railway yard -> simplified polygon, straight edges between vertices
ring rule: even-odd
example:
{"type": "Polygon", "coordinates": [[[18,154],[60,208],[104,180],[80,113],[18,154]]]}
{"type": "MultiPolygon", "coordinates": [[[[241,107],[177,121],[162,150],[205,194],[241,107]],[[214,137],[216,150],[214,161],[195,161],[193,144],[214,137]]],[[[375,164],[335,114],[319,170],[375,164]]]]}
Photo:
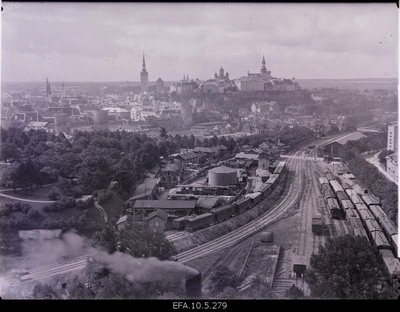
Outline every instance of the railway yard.
{"type": "MultiPolygon", "coordinates": [[[[318,253],[319,246],[325,244],[327,238],[347,234],[357,235],[356,224],[366,223],[351,221],[351,209],[358,209],[352,203],[351,190],[347,199],[353,207],[344,207],[341,200],[336,200],[335,183],[331,184],[338,176],[338,168],[347,169],[342,165],[325,163],[322,158],[317,157],[318,148],[346,135],[342,134],[315,141],[312,149],[306,146],[286,155],[281,156],[282,169],[275,171],[276,175],[266,182],[263,191],[235,204],[229,217],[220,219],[219,213],[208,213],[209,226],[196,228],[197,221],[201,216],[194,219],[189,227],[183,230],[173,230],[166,232],[166,238],[173,243],[179,252],[173,259],[178,262],[190,266],[202,273],[203,283],[203,290],[206,296],[213,269],[220,265],[225,265],[244,278],[244,283],[238,288],[240,292],[251,286],[252,279],[257,276],[269,283],[276,298],[283,298],[286,290],[294,284],[309,295],[309,290],[301,275],[294,273],[294,265],[300,263],[308,267],[312,253],[318,253]],[[260,242],[263,230],[273,234],[273,242],[269,243],[260,242]],[[320,179],[326,177],[328,182],[328,187],[332,190],[326,193],[320,179]],[[332,194],[337,207],[333,207],[326,194],[332,194]],[[334,218],[336,211],[348,218],[334,218]],[[246,201],[246,208],[242,207],[246,201]]],[[[84,256],[66,262],[26,271],[19,280],[9,274],[6,282],[14,283],[33,278],[45,278],[68,271],[82,269],[84,265],[84,256]]],[[[339,179],[344,186],[343,193],[347,196],[345,190],[356,183],[342,175],[339,179]]],[[[389,249],[394,239],[389,237],[386,241],[389,249]]],[[[357,213],[353,218],[358,218],[357,213]]]]}

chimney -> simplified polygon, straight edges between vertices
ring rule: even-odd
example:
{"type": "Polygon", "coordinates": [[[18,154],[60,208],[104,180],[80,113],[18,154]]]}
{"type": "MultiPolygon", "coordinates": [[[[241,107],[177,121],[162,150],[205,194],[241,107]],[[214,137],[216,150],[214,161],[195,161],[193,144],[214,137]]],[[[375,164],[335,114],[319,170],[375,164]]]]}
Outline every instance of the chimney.
{"type": "Polygon", "coordinates": [[[200,298],[202,295],[202,281],[201,274],[199,271],[194,277],[188,278],[187,277],[185,285],[186,289],[186,294],[187,298],[200,298]]]}

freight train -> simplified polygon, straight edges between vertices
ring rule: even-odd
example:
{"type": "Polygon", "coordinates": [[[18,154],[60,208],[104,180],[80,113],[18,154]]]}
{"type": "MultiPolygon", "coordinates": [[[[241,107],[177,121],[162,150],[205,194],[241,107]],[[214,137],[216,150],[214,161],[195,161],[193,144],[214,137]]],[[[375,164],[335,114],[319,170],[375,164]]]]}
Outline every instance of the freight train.
{"type": "Polygon", "coordinates": [[[380,254],[390,281],[392,283],[394,278],[400,280],[400,262],[397,258],[398,254],[398,234],[397,229],[380,206],[380,199],[371,194],[367,191],[356,184],[352,186],[346,183],[340,184],[330,171],[330,169],[324,170],[325,177],[320,177],[319,180],[321,192],[329,209],[331,218],[341,218],[341,216],[346,218],[355,236],[364,236],[377,248],[380,254]]]}
{"type": "Polygon", "coordinates": [[[368,192],[356,184],[351,188],[346,188],[346,192],[355,210],[348,208],[346,211],[346,216],[353,231],[354,235],[366,236],[370,241],[378,250],[380,254],[386,271],[389,277],[389,281],[393,284],[393,279],[400,281],[400,262],[398,258],[398,232],[396,227],[391,221],[381,207],[379,198],[367,193],[368,192]],[[354,215],[356,210],[359,218],[354,215]]]}
{"type": "Polygon", "coordinates": [[[268,179],[261,187],[259,192],[247,194],[246,197],[234,202],[221,207],[215,208],[206,213],[201,214],[193,217],[182,217],[173,220],[173,228],[176,230],[183,230],[194,231],[222,222],[247,210],[256,205],[266,198],[274,190],[280,179],[286,167],[286,162],[280,162],[268,179]]]}

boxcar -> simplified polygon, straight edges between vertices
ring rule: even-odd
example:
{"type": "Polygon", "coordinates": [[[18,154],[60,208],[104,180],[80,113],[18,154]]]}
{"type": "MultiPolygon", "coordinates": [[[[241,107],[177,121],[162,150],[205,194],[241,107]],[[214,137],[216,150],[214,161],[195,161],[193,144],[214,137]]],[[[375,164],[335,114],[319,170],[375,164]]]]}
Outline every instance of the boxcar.
{"type": "Polygon", "coordinates": [[[265,198],[271,193],[272,189],[272,187],[270,183],[264,183],[260,190],[263,195],[263,198],[265,198]]]}
{"type": "Polygon", "coordinates": [[[352,190],[352,186],[346,182],[342,182],[342,186],[345,191],[348,190],[352,190]]]}
{"type": "Polygon", "coordinates": [[[232,217],[235,213],[235,206],[232,204],[221,207],[212,209],[211,212],[215,217],[216,222],[221,222],[232,217]]]}
{"type": "Polygon", "coordinates": [[[354,236],[360,236],[364,237],[368,239],[368,237],[366,231],[365,232],[364,228],[360,227],[362,228],[354,228],[353,231],[354,236]]]}
{"type": "Polygon", "coordinates": [[[398,231],[396,227],[389,218],[385,215],[385,217],[381,217],[378,221],[378,222],[380,225],[383,232],[388,239],[389,240],[392,235],[398,234],[398,231]]]}
{"type": "Polygon", "coordinates": [[[325,175],[328,180],[328,181],[335,180],[336,180],[335,176],[331,173],[328,173],[325,175]]]}
{"type": "Polygon", "coordinates": [[[284,169],[286,163],[284,162],[280,162],[276,168],[274,172],[274,174],[278,174],[282,173],[282,172],[284,169]]]}
{"type": "Polygon", "coordinates": [[[379,222],[380,218],[384,218],[388,216],[386,214],[379,205],[370,205],[369,208],[371,212],[374,216],[377,221],[379,222]]]}
{"type": "Polygon", "coordinates": [[[382,250],[378,250],[382,258],[384,264],[385,270],[391,284],[392,286],[395,278],[399,284],[400,280],[399,274],[400,270],[400,262],[391,251],[383,249],[382,250]]]}
{"type": "Polygon", "coordinates": [[[379,227],[379,225],[374,218],[370,211],[366,209],[364,211],[364,209],[362,210],[358,210],[358,212],[363,223],[366,227],[366,221],[371,220],[375,221],[375,222],[379,227]]]}
{"type": "Polygon", "coordinates": [[[367,206],[365,204],[361,203],[357,203],[356,205],[355,203],[355,207],[358,212],[359,213],[364,210],[369,211],[367,206]]]}
{"type": "MultiPolygon", "coordinates": [[[[391,248],[391,247],[388,241],[384,235],[382,231],[375,231],[371,233],[370,237],[372,241],[374,246],[375,246],[379,249],[386,249],[390,250],[391,248]]],[[[368,235],[368,230],[367,233],[368,235]]]]}
{"type": "Polygon", "coordinates": [[[324,189],[323,194],[325,201],[329,198],[336,198],[336,197],[332,190],[330,189],[326,190],[325,191],[324,189]]]}
{"type": "Polygon", "coordinates": [[[339,201],[345,200],[349,200],[349,198],[346,193],[345,191],[339,191],[335,193],[337,194],[336,195],[339,201]]]}
{"type": "Polygon", "coordinates": [[[322,217],[320,216],[314,216],[312,219],[312,231],[313,233],[318,235],[322,234],[323,226],[322,217]]]}
{"type": "Polygon", "coordinates": [[[337,180],[330,180],[329,182],[332,187],[332,188],[336,195],[338,191],[344,191],[344,190],[340,184],[337,180]]]}
{"type": "Polygon", "coordinates": [[[274,189],[277,183],[277,179],[279,178],[279,175],[275,174],[271,174],[269,178],[266,182],[267,183],[271,184],[272,189],[274,189]]]}
{"type": "Polygon", "coordinates": [[[336,199],[332,198],[328,198],[327,201],[327,205],[330,212],[330,214],[331,218],[335,218],[338,219],[342,218],[342,211],[336,199]]]}
{"type": "Polygon", "coordinates": [[[363,228],[363,226],[362,222],[360,218],[356,216],[357,217],[351,217],[347,219],[349,224],[351,228],[355,229],[356,228],[363,228]]]}
{"type": "Polygon", "coordinates": [[[395,256],[398,256],[399,255],[398,250],[398,234],[394,234],[396,235],[392,235],[390,241],[391,245],[392,245],[395,256]]]}
{"type": "Polygon", "coordinates": [[[304,256],[299,255],[295,254],[297,255],[292,255],[293,271],[298,277],[306,273],[306,260],[304,256]]]}
{"type": "Polygon", "coordinates": [[[249,198],[239,200],[236,204],[236,208],[238,213],[241,213],[248,209],[251,205],[251,199],[249,198]]]}
{"type": "Polygon", "coordinates": [[[351,189],[345,189],[346,194],[349,196],[350,199],[354,191],[351,189]]]}
{"type": "Polygon", "coordinates": [[[177,218],[172,221],[173,225],[173,229],[180,230],[181,230],[185,229],[188,217],[186,216],[178,218],[177,218]]]}
{"type": "Polygon", "coordinates": [[[361,198],[361,197],[356,194],[355,195],[354,192],[350,198],[354,205],[359,204],[364,204],[361,198]]]}
{"type": "Polygon", "coordinates": [[[346,219],[353,218],[359,218],[358,214],[356,210],[352,208],[347,209],[345,210],[346,218],[346,219]]]}
{"type": "Polygon", "coordinates": [[[319,181],[320,185],[325,184],[329,184],[329,182],[327,178],[325,177],[319,177],[319,181]]]}
{"type": "Polygon", "coordinates": [[[356,185],[353,185],[353,190],[359,195],[363,195],[365,194],[365,190],[361,188],[358,184],[354,184],[356,185]]]}
{"type": "Polygon", "coordinates": [[[368,235],[371,237],[376,231],[381,232],[383,233],[381,228],[375,219],[367,219],[369,220],[365,220],[363,223],[366,229],[368,235]]]}
{"type": "Polygon", "coordinates": [[[208,226],[214,223],[215,221],[215,216],[211,213],[205,213],[200,215],[193,218],[188,218],[186,222],[186,228],[190,231],[194,231],[208,226]]]}
{"type": "Polygon", "coordinates": [[[328,168],[324,168],[323,172],[324,170],[324,174],[331,173],[331,170],[328,168]]]}
{"type": "Polygon", "coordinates": [[[347,209],[351,209],[355,210],[355,208],[351,201],[347,199],[348,200],[344,199],[346,200],[341,200],[340,205],[341,203],[342,208],[345,212],[347,209]]]}
{"type": "Polygon", "coordinates": [[[321,187],[321,191],[329,190],[332,191],[332,190],[329,184],[322,184],[321,187]]]}
{"type": "Polygon", "coordinates": [[[380,203],[378,198],[374,198],[373,196],[369,195],[362,195],[362,198],[367,206],[372,205],[379,205],[380,203]]]}

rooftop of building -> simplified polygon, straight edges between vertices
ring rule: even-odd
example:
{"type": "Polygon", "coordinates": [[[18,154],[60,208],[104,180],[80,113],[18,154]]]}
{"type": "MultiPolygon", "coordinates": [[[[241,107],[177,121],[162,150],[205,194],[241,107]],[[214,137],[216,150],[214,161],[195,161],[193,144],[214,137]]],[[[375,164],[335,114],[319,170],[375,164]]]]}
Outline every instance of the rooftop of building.
{"type": "Polygon", "coordinates": [[[146,208],[165,209],[194,209],[195,207],[195,200],[137,200],[134,205],[134,209],[139,208],[146,208]]]}

